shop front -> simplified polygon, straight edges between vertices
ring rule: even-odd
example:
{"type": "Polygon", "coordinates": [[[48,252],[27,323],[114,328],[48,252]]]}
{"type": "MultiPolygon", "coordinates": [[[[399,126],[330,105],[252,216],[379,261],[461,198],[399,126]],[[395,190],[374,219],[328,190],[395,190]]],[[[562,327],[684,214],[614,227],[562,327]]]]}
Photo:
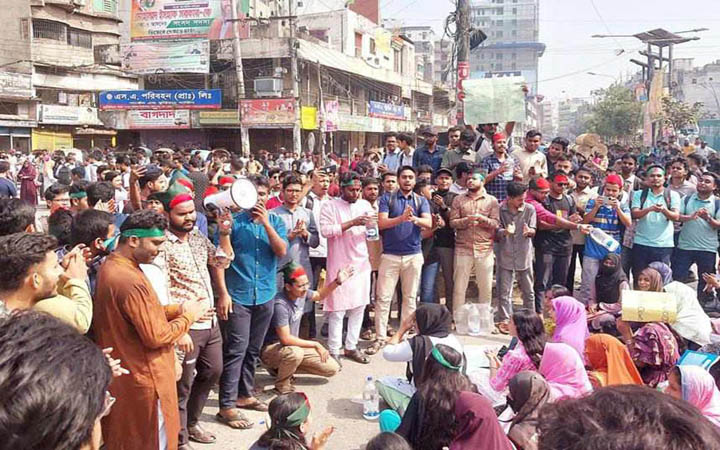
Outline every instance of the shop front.
{"type": "Polygon", "coordinates": [[[68,149],[74,147],[73,136],[70,130],[60,129],[57,127],[52,127],[50,128],[36,128],[32,130],[32,150],[45,150],[52,151],[60,149],[68,149]]]}
{"type": "Polygon", "coordinates": [[[194,119],[193,123],[204,130],[208,142],[209,148],[224,148],[228,150],[232,153],[241,153],[241,135],[239,113],[238,109],[222,109],[215,111],[198,111],[194,113],[194,119]]]}
{"type": "Polygon", "coordinates": [[[12,127],[0,126],[0,151],[6,151],[12,149],[25,154],[29,153],[31,146],[32,127],[12,127]]]}
{"type": "Polygon", "coordinates": [[[293,149],[293,132],[297,121],[295,100],[291,98],[285,99],[258,99],[240,100],[241,124],[249,129],[250,151],[255,154],[260,150],[266,150],[274,154],[281,147],[288,149],[293,149]]]}

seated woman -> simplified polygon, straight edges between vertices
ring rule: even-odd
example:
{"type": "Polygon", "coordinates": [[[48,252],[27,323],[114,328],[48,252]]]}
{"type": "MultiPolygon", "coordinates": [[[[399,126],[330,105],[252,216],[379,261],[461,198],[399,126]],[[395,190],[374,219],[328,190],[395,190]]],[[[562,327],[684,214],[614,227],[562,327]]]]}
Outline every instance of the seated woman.
{"type": "Polygon", "coordinates": [[[620,316],[621,310],[621,294],[622,290],[631,289],[626,275],[623,270],[620,256],[614,253],[610,253],[603,259],[597,276],[595,280],[595,299],[589,303],[588,308],[592,316],[588,318],[588,326],[591,331],[601,332],[617,336],[619,335],[615,325],[616,318],[620,316]]]}
{"type": "MultiPolygon", "coordinates": [[[[421,303],[414,314],[404,320],[396,334],[389,340],[383,350],[383,356],[387,361],[407,362],[406,372],[408,383],[422,378],[422,372],[425,362],[433,347],[438,344],[448,345],[462,354],[463,350],[462,345],[455,335],[451,334],[452,317],[447,308],[443,305],[431,303],[421,303]],[[402,340],[413,326],[417,326],[418,334],[409,340],[402,340]]],[[[382,383],[378,383],[378,388],[381,396],[391,408],[402,414],[405,410],[410,400],[410,396],[406,396],[395,389],[382,383]]]]}
{"type": "Polygon", "coordinates": [[[674,368],[670,373],[668,387],[665,392],[673,397],[682,399],[697,407],[704,416],[716,426],[720,427],[720,392],[716,386],[713,378],[704,368],[697,366],[682,365],[674,368]]]}
{"type": "Polygon", "coordinates": [[[585,360],[590,369],[588,373],[591,382],[594,388],[598,388],[611,385],[632,384],[644,385],[642,378],[630,355],[626,346],[616,338],[607,334],[594,334],[586,340],[586,356],[585,360]]]}
{"type": "Polygon", "coordinates": [[[572,294],[566,286],[558,284],[554,284],[550,288],[544,292],[543,307],[545,314],[540,316],[543,318],[545,328],[548,335],[552,335],[555,328],[554,318],[549,316],[549,312],[552,306],[551,301],[555,298],[566,296],[571,296],[572,294]]]}
{"type": "Polygon", "coordinates": [[[582,303],[570,296],[563,296],[555,298],[550,301],[551,306],[548,310],[551,317],[554,317],[556,325],[552,339],[552,342],[561,342],[567,344],[576,350],[581,358],[584,358],[585,341],[589,335],[587,324],[587,316],[585,307],[582,303]]]}
{"type": "MultiPolygon", "coordinates": [[[[701,347],[698,351],[703,353],[707,353],[716,355],[720,355],[720,343],[713,343],[701,347]]],[[[720,364],[717,363],[710,367],[709,372],[715,380],[716,385],[720,390],[720,364]]]]}
{"type": "Polygon", "coordinates": [[[580,397],[592,391],[592,387],[588,378],[582,359],[575,349],[564,343],[546,343],[539,369],[540,374],[544,376],[550,387],[551,401],[555,401],[565,398],[573,398],[580,397]]]}
{"type": "Polygon", "coordinates": [[[271,422],[270,427],[249,449],[254,450],[292,449],[301,450],[323,450],[334,428],[328,427],[320,433],[314,436],[309,444],[306,439],[306,434],[309,429],[311,408],[307,396],[303,393],[297,393],[281,394],[270,402],[268,412],[271,422]]]}
{"type": "Polygon", "coordinates": [[[518,309],[512,315],[509,324],[510,335],[518,338],[518,343],[515,348],[507,352],[501,362],[496,353],[488,352],[487,355],[490,362],[490,385],[495,391],[502,392],[507,388],[510,381],[515,375],[525,370],[538,370],[546,341],[546,336],[542,320],[533,311],[526,309],[518,309]]]}
{"type": "Polygon", "coordinates": [[[513,450],[512,446],[499,423],[491,403],[484,397],[478,394],[470,392],[461,392],[457,399],[455,409],[455,415],[457,423],[457,432],[449,448],[451,450],[513,450]]]}
{"type": "Polygon", "coordinates": [[[385,431],[380,433],[370,440],[365,446],[365,450],[412,450],[412,449],[405,439],[397,434],[392,432],[385,431]]]}
{"type": "Polygon", "coordinates": [[[518,450],[537,450],[538,440],[538,434],[537,429],[539,412],[542,407],[550,401],[550,387],[546,380],[537,372],[524,371],[517,374],[509,383],[509,393],[507,397],[508,404],[515,413],[512,420],[508,436],[518,450]]]}
{"type": "Polygon", "coordinates": [[[627,345],[631,356],[645,384],[654,388],[660,383],[667,381],[668,374],[678,361],[679,356],[677,340],[667,325],[660,323],[647,323],[631,336],[627,345]]]}
{"type": "Polygon", "coordinates": [[[652,262],[649,267],[658,271],[662,278],[664,292],[670,293],[675,296],[677,303],[677,316],[675,321],[671,325],[674,331],[687,341],[688,347],[694,350],[711,342],[710,337],[712,333],[712,325],[710,319],[702,308],[698,300],[697,293],[693,288],[679,281],[673,281],[671,268],[660,262],[652,262]]]}
{"type": "MultiPolygon", "coordinates": [[[[461,371],[463,361],[463,357],[461,353],[446,345],[439,344],[432,349],[423,369],[422,378],[417,380],[417,392],[413,395],[396,433],[404,437],[414,450],[437,450],[445,446],[449,446],[455,436],[457,428],[457,421],[455,415],[456,400],[462,391],[475,392],[475,387],[461,371]]],[[[393,411],[387,414],[397,414],[393,411]]]]}

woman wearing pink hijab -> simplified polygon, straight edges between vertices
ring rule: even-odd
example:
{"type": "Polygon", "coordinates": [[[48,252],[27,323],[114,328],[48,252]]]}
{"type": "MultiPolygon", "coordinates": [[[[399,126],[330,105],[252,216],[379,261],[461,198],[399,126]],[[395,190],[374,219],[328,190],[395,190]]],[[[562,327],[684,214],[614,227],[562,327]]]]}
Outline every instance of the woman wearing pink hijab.
{"type": "Polygon", "coordinates": [[[543,375],[550,386],[550,393],[551,401],[556,401],[563,398],[577,398],[592,392],[592,387],[582,360],[575,349],[564,343],[546,343],[539,369],[540,374],[543,375]]]}
{"type": "Polygon", "coordinates": [[[670,374],[668,387],[665,392],[677,398],[683,399],[698,408],[702,414],[716,426],[720,427],[720,392],[715,384],[714,378],[704,368],[697,366],[681,365],[674,368],[670,374]]]}
{"type": "Polygon", "coordinates": [[[570,296],[562,296],[551,300],[556,326],[553,336],[552,341],[565,343],[575,349],[580,357],[584,360],[585,348],[585,341],[589,336],[589,332],[587,326],[587,317],[585,307],[582,303],[570,296]]]}

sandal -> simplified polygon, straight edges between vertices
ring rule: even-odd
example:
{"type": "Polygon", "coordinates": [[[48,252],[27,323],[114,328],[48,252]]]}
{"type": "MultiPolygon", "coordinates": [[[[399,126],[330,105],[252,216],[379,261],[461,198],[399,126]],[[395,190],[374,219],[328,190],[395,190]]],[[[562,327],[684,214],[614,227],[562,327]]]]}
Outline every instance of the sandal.
{"type": "Polygon", "coordinates": [[[374,355],[380,351],[385,345],[385,342],[380,340],[375,340],[372,345],[364,350],[367,355],[374,355]]]}
{"type": "Polygon", "coordinates": [[[351,351],[345,350],[344,353],[345,358],[347,358],[361,364],[368,364],[370,363],[370,359],[366,356],[361,353],[358,349],[356,349],[351,351]]]}
{"type": "Polygon", "coordinates": [[[244,404],[236,403],[236,408],[262,412],[268,412],[268,406],[265,402],[264,403],[256,398],[254,402],[248,404],[244,404]]]}
{"type": "Polygon", "coordinates": [[[396,330],[390,326],[387,327],[387,331],[386,333],[388,337],[392,337],[396,334],[396,330]]]}
{"type": "Polygon", "coordinates": [[[187,427],[188,436],[191,441],[203,444],[211,444],[216,442],[216,436],[212,433],[203,429],[199,424],[195,424],[197,425],[187,427]]]}
{"type": "Polygon", "coordinates": [[[369,341],[373,340],[375,336],[374,330],[370,328],[367,329],[361,333],[360,338],[360,339],[364,340],[369,341]]]}
{"type": "Polygon", "coordinates": [[[509,324],[505,322],[501,322],[497,324],[496,325],[496,326],[498,330],[501,334],[505,335],[509,334],[509,324]]]}
{"type": "Polygon", "coordinates": [[[244,430],[252,428],[255,424],[241,413],[235,410],[231,410],[230,417],[227,417],[218,412],[215,417],[218,422],[225,424],[234,429],[244,430]]]}

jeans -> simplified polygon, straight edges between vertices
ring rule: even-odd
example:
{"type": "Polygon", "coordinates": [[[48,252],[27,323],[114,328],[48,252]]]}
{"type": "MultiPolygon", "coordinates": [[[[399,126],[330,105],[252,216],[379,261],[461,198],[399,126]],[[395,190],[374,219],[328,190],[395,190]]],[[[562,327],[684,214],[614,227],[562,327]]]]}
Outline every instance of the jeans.
{"type": "Polygon", "coordinates": [[[661,247],[652,247],[638,244],[634,244],[632,251],[632,267],[634,283],[636,284],[639,273],[643,270],[648,267],[650,263],[659,261],[669,266],[671,262],[671,256],[673,252],[673,248],[661,247]]]}
{"type": "Polygon", "coordinates": [[[256,365],[264,339],[272,318],[274,302],[271,300],[261,305],[247,306],[234,303],[226,321],[221,321],[221,328],[223,335],[223,371],[220,381],[220,390],[219,401],[221,410],[234,408],[238,397],[247,398],[253,397],[254,378],[256,365]]]}
{"type": "Polygon", "coordinates": [[[193,351],[185,355],[182,367],[182,375],[177,384],[178,402],[179,406],[181,430],[179,438],[179,444],[188,444],[188,427],[192,427],[197,424],[206,403],[210,391],[220,378],[223,366],[222,349],[222,339],[219,326],[215,325],[212,329],[196,330],[191,329],[188,333],[193,342],[193,351]]]}
{"type": "Polygon", "coordinates": [[[435,296],[435,282],[440,266],[440,261],[433,262],[424,264],[421,272],[420,291],[420,301],[423,303],[437,303],[439,299],[435,296]]]}
{"type": "Polygon", "coordinates": [[[558,284],[564,286],[567,280],[567,275],[570,262],[570,254],[562,255],[557,255],[549,253],[544,253],[536,250],[535,263],[535,278],[534,282],[535,294],[535,307],[537,313],[542,313],[544,296],[545,292],[553,285],[558,284]]]}
{"type": "Polygon", "coordinates": [[[446,307],[452,314],[453,310],[454,262],[454,248],[436,247],[435,250],[436,251],[440,261],[440,268],[442,272],[445,290],[446,307]]]}
{"type": "Polygon", "coordinates": [[[601,260],[596,259],[584,256],[582,268],[582,273],[581,284],[579,294],[575,298],[586,305],[591,302],[601,302],[606,299],[596,299],[596,293],[595,280],[600,268],[601,260]]]}
{"type": "Polygon", "coordinates": [[[690,267],[693,263],[697,264],[698,272],[698,282],[697,289],[698,299],[703,300],[711,296],[704,292],[705,284],[702,274],[706,273],[715,274],[716,253],[709,251],[695,251],[676,248],[673,254],[672,264],[673,274],[673,279],[684,283],[688,277],[690,267]]]}
{"type": "Polygon", "coordinates": [[[584,245],[579,245],[575,244],[574,243],[567,277],[566,286],[569,290],[572,295],[574,291],[575,282],[576,266],[577,258],[580,257],[580,264],[582,268],[584,261],[583,257],[584,249],[584,245]]]}

